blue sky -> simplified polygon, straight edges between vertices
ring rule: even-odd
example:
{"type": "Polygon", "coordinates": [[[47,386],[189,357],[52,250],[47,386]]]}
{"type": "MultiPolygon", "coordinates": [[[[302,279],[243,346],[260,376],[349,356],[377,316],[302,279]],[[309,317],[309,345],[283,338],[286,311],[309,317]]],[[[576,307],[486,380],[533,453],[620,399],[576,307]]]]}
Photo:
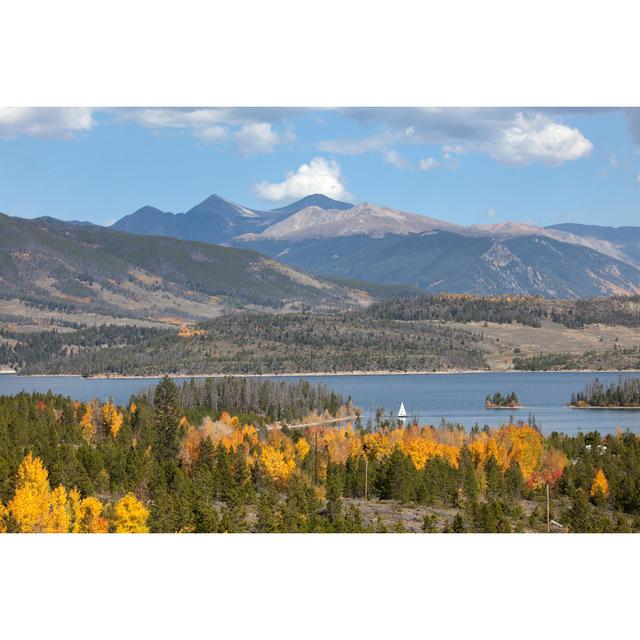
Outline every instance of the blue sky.
{"type": "Polygon", "coordinates": [[[640,110],[534,109],[411,109],[389,108],[312,109],[155,108],[143,109],[46,109],[0,108],[0,212],[27,217],[48,215],[64,219],[80,219],[106,225],[146,204],[174,212],[185,211],[214,192],[248,207],[270,209],[316,191],[355,202],[366,201],[468,225],[513,220],[544,225],[567,221],[609,225],[640,225],[640,110]]]}

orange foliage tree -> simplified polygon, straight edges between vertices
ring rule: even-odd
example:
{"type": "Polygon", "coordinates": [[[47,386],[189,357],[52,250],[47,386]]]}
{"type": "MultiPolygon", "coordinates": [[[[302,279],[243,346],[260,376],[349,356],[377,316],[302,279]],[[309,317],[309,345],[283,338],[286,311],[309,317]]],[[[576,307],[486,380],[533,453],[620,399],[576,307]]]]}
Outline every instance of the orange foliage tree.
{"type": "Polygon", "coordinates": [[[595,497],[596,495],[600,494],[604,497],[607,496],[609,491],[607,479],[602,469],[599,468],[596,473],[590,491],[590,495],[595,497]]]}
{"type": "Polygon", "coordinates": [[[566,455],[557,449],[551,448],[547,448],[542,457],[538,469],[534,471],[529,480],[529,487],[538,488],[547,484],[554,486],[560,478],[568,462],[566,455]]]}

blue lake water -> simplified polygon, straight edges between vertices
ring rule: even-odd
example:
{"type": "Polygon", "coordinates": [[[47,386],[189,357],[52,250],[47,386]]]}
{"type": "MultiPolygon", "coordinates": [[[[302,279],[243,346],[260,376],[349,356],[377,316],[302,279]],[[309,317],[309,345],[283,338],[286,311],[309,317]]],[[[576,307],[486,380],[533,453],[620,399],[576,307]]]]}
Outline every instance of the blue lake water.
{"type": "MultiPolygon", "coordinates": [[[[351,395],[355,404],[362,408],[366,419],[376,408],[384,407],[387,414],[398,411],[400,403],[404,402],[408,415],[418,417],[420,424],[437,424],[443,419],[460,423],[470,429],[474,424],[496,426],[509,421],[511,416],[516,420],[527,420],[532,413],[542,432],[560,431],[568,433],[597,430],[603,433],[615,432],[617,427],[640,432],[640,410],[577,410],[566,407],[573,392],[581,391],[587,383],[597,377],[605,383],[614,382],[619,378],[634,375],[629,373],[601,372],[597,374],[580,372],[484,372],[482,373],[343,376],[304,376],[312,383],[323,382],[344,396],[351,395]],[[518,410],[489,410],[484,408],[484,397],[497,391],[504,393],[515,391],[524,407],[518,410]]],[[[0,376],[0,395],[14,394],[20,391],[51,391],[84,401],[94,398],[105,399],[109,397],[119,404],[126,403],[131,395],[156,383],[160,379],[88,379],[77,377],[20,376],[4,374],[0,376]]],[[[278,379],[298,379],[300,376],[278,376],[278,379]]]]}

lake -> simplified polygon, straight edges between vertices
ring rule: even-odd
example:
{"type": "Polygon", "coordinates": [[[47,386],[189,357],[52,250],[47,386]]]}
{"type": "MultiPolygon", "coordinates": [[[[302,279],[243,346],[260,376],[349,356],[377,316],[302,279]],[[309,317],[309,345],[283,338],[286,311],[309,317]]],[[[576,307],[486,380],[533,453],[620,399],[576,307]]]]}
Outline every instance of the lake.
{"type": "MultiPolygon", "coordinates": [[[[581,391],[587,383],[597,377],[606,384],[617,380],[621,376],[626,377],[638,374],[609,372],[592,373],[578,372],[481,372],[483,373],[331,376],[304,376],[312,383],[324,382],[345,397],[351,395],[355,404],[363,409],[366,420],[378,407],[384,407],[386,414],[397,413],[400,403],[404,402],[408,415],[418,417],[420,424],[437,424],[443,419],[452,422],[458,422],[470,429],[474,424],[496,426],[509,421],[510,417],[527,421],[532,414],[543,432],[560,431],[571,434],[580,431],[598,430],[602,433],[613,433],[618,427],[640,433],[640,410],[577,410],[566,407],[573,392],[581,391]],[[520,409],[490,410],[484,408],[484,397],[497,391],[504,393],[515,391],[524,407],[520,409]]],[[[94,398],[105,399],[109,397],[119,404],[125,404],[131,395],[156,383],[160,379],[86,379],[81,377],[27,376],[4,374],[0,376],[0,395],[9,395],[23,391],[51,391],[84,401],[94,398]]],[[[278,379],[299,379],[301,376],[277,376],[278,379]]]]}

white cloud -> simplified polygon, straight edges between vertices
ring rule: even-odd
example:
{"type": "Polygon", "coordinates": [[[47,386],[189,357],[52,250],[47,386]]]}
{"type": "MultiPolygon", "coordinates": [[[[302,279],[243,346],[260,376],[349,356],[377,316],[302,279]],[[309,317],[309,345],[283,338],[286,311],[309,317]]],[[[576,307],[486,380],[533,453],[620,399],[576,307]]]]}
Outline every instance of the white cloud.
{"type": "Polygon", "coordinates": [[[186,128],[196,131],[225,122],[227,118],[227,110],[221,109],[193,109],[144,108],[125,110],[123,114],[124,119],[135,122],[141,126],[154,129],[171,128],[186,128]]]}
{"type": "Polygon", "coordinates": [[[498,214],[498,212],[494,209],[488,209],[486,213],[487,217],[491,218],[495,218],[498,214]]]}
{"type": "Polygon", "coordinates": [[[350,195],[346,188],[339,164],[334,160],[327,160],[321,157],[315,157],[307,164],[300,165],[296,172],[287,172],[285,180],[276,184],[264,181],[254,186],[254,193],[261,199],[272,202],[281,202],[287,200],[295,200],[315,193],[319,193],[335,199],[349,199],[350,195]]]}
{"type": "Polygon", "coordinates": [[[141,109],[126,109],[121,114],[121,118],[128,121],[134,122],[140,126],[157,131],[164,129],[185,130],[195,137],[205,142],[216,143],[224,140],[229,136],[228,125],[231,118],[227,109],[181,109],[159,108],[143,108],[141,109]]]}
{"type": "MultiPolygon", "coordinates": [[[[352,154],[384,151],[396,142],[423,145],[441,145],[444,159],[449,159],[451,155],[472,152],[486,155],[506,164],[524,164],[539,162],[554,165],[587,156],[594,146],[578,129],[566,125],[559,121],[560,114],[538,110],[520,110],[500,108],[349,108],[340,110],[342,114],[368,125],[386,126],[386,131],[359,139],[327,140],[320,143],[319,147],[335,153],[352,154]]],[[[635,114],[629,116],[631,122],[635,114]]]]}
{"type": "Polygon", "coordinates": [[[227,138],[229,133],[228,128],[220,125],[214,125],[199,129],[193,134],[200,139],[206,142],[218,142],[227,138]]]}
{"type": "Polygon", "coordinates": [[[210,143],[216,143],[231,140],[236,143],[241,154],[246,155],[254,155],[273,152],[278,146],[291,141],[295,138],[293,131],[289,128],[280,133],[274,127],[275,122],[281,123],[291,111],[280,109],[218,108],[173,109],[169,108],[145,108],[143,109],[129,109],[122,112],[121,117],[126,120],[134,122],[144,127],[159,131],[163,129],[184,130],[197,139],[210,143]]]}
{"type": "Polygon", "coordinates": [[[512,124],[500,132],[496,139],[483,143],[489,156],[508,164],[526,164],[531,162],[538,161],[549,164],[559,164],[589,155],[593,147],[592,143],[577,129],[554,122],[544,115],[540,114],[529,116],[519,113],[512,124]]]}
{"type": "Polygon", "coordinates": [[[426,172],[430,171],[434,169],[442,167],[442,163],[431,157],[430,157],[419,160],[419,169],[426,172]]]}
{"type": "Polygon", "coordinates": [[[635,180],[636,184],[640,185],[640,172],[638,175],[637,173],[635,180]]]}
{"type": "Polygon", "coordinates": [[[282,134],[275,131],[270,123],[263,122],[242,125],[235,135],[235,139],[238,143],[240,152],[244,155],[254,155],[266,153],[271,153],[280,145],[291,141],[295,138],[290,130],[282,134]]]}
{"type": "Polygon", "coordinates": [[[400,155],[398,152],[392,149],[384,151],[384,158],[387,163],[399,169],[406,169],[411,167],[411,163],[400,155]]]}
{"type": "Polygon", "coordinates": [[[94,124],[91,108],[48,108],[0,107],[0,138],[12,138],[22,135],[45,138],[68,138],[79,132],[90,129],[94,124]]]}

